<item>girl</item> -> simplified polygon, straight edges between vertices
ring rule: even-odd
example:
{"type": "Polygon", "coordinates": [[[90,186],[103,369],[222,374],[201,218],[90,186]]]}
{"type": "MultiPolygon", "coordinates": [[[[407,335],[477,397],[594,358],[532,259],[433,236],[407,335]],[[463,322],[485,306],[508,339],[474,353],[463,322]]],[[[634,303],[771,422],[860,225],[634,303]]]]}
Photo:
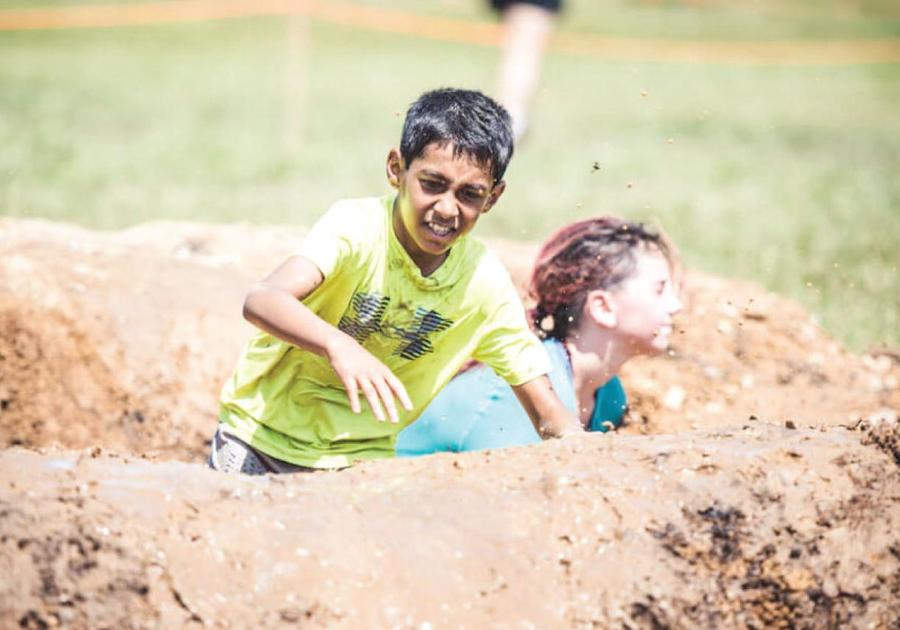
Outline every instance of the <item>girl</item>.
{"type": "MultiPolygon", "coordinates": [[[[664,237],[640,224],[611,217],[600,217],[577,222],[561,229],[542,246],[531,279],[530,292],[537,305],[530,313],[532,323],[552,361],[551,383],[563,403],[579,417],[585,430],[604,432],[621,424],[628,400],[616,373],[632,357],[663,352],[668,346],[673,317],[682,307],[673,282],[674,253],[664,237]]],[[[396,447],[398,455],[409,456],[445,451],[458,452],[534,443],[542,440],[509,387],[486,366],[478,366],[457,376],[443,389],[414,423],[399,434],[396,447]]]]}

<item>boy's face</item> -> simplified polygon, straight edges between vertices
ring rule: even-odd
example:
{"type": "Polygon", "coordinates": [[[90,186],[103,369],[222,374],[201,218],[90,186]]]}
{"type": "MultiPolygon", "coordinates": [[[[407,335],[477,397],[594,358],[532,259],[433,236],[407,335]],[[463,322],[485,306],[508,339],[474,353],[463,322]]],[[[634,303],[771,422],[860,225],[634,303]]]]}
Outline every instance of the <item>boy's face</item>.
{"type": "Polygon", "coordinates": [[[426,146],[421,156],[414,159],[410,165],[405,165],[398,151],[394,148],[387,157],[387,175],[389,183],[399,191],[394,210],[393,225],[396,236],[425,276],[429,275],[441,265],[453,244],[472,229],[480,216],[488,211],[497,202],[505,187],[504,181],[494,183],[488,166],[478,164],[475,160],[465,155],[453,156],[453,144],[440,145],[433,143],[426,146]]]}

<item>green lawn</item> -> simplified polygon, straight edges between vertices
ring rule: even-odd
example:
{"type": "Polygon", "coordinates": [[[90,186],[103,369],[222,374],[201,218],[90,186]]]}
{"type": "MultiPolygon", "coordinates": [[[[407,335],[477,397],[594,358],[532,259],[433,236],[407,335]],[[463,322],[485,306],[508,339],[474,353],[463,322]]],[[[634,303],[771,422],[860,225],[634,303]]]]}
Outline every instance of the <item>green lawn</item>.
{"type": "MultiPolygon", "coordinates": [[[[634,62],[553,53],[548,57],[531,133],[519,149],[508,174],[509,193],[479,227],[480,234],[539,239],[566,221],[598,212],[658,221],[676,239],[689,265],[720,274],[748,278],[804,302],[831,331],[859,350],[879,343],[900,344],[900,65],[782,66],[634,62]]],[[[401,113],[420,91],[444,84],[491,90],[496,49],[397,37],[311,21],[304,62],[290,64],[286,18],[250,18],[210,23],[67,31],[0,32],[0,214],[74,221],[96,227],[119,227],[156,219],[309,224],[336,198],[384,192],[383,158],[400,133],[401,113]],[[303,121],[303,132],[298,138],[285,139],[285,127],[303,121]]],[[[723,39],[900,38],[900,6],[895,2],[760,1],[747,9],[748,3],[609,2],[572,0],[561,28],[620,37],[723,39]]],[[[366,1],[371,4],[487,21],[491,16],[477,0],[366,1]]],[[[22,5],[0,0],[0,9],[22,5]]]]}

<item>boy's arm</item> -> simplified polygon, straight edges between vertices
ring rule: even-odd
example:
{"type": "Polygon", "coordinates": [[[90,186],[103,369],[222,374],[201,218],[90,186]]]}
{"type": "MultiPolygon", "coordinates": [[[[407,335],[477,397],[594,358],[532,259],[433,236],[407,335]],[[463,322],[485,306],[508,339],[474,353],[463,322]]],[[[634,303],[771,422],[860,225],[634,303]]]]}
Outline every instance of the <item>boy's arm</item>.
{"type": "Polygon", "coordinates": [[[552,388],[549,378],[545,375],[517,386],[513,386],[513,390],[521,404],[528,414],[538,433],[543,439],[552,438],[559,438],[584,433],[584,429],[581,423],[561,402],[552,388]]]}
{"type": "Polygon", "coordinates": [[[363,348],[351,337],[320,318],[300,301],[312,293],[324,280],[322,273],[312,261],[302,256],[296,255],[290,257],[267,277],[253,286],[245,298],[243,312],[245,318],[259,328],[291,344],[327,358],[346,389],[353,413],[360,412],[359,393],[363,393],[378,421],[385,421],[383,404],[391,421],[395,423],[399,421],[393,398],[398,398],[408,411],[413,406],[400,380],[380,361],[363,348]]]}

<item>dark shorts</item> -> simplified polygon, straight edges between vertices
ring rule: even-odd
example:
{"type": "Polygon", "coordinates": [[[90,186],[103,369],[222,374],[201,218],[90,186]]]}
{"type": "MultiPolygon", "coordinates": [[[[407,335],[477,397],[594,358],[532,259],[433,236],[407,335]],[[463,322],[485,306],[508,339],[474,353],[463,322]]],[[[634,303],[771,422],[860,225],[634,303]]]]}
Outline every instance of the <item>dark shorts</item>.
{"type": "Polygon", "coordinates": [[[543,8],[557,14],[561,10],[562,0],[490,0],[490,4],[492,8],[498,11],[502,11],[511,6],[517,4],[526,4],[543,8]]]}
{"type": "Polygon", "coordinates": [[[300,466],[274,458],[254,448],[238,438],[223,431],[220,425],[212,439],[208,464],[210,468],[224,472],[234,472],[252,475],[275,474],[305,472],[313,472],[317,469],[300,466]]]}

